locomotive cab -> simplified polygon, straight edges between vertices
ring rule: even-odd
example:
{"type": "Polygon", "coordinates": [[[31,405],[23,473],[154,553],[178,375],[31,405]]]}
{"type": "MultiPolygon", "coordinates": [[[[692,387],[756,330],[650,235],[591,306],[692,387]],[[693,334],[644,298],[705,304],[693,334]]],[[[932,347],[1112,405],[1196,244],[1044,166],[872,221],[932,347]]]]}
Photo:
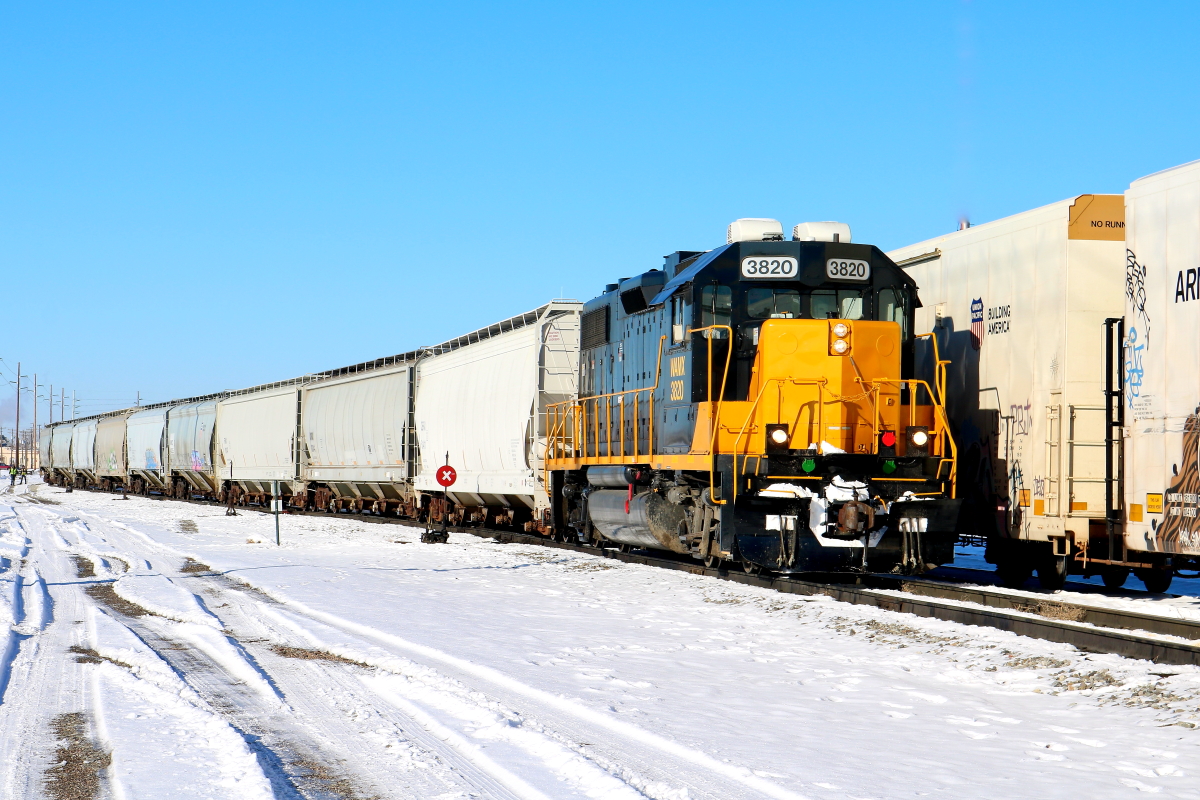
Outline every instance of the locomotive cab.
{"type": "Polygon", "coordinates": [[[774,220],[742,220],[730,226],[726,245],[706,252],[681,251],[666,257],[664,267],[612,285],[583,308],[579,400],[551,408],[548,466],[560,491],[554,522],[583,539],[688,553],[707,562],[738,561],[748,570],[811,571],[895,570],[914,572],[952,559],[956,517],[954,446],[946,428],[939,381],[914,377],[913,311],[919,302],[915,284],[876,247],[852,243],[848,226],[825,222],[796,227],[790,242],[774,220]]]}

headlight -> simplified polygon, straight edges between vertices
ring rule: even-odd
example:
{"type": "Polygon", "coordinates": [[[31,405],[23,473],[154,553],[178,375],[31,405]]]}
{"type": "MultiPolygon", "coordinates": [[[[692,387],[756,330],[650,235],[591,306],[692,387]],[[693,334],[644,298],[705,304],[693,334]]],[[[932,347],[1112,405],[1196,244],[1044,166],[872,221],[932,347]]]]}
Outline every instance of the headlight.
{"type": "Polygon", "coordinates": [[[780,445],[785,444],[788,440],[788,434],[786,430],[781,428],[778,428],[771,432],[770,437],[773,442],[780,445]]]}
{"type": "Polygon", "coordinates": [[[833,343],[831,348],[836,355],[844,355],[849,349],[849,343],[844,339],[838,337],[833,343]]]}
{"type": "Polygon", "coordinates": [[[929,439],[928,432],[921,430],[917,430],[912,433],[911,440],[917,447],[922,447],[926,445],[929,439]]]}
{"type": "Polygon", "coordinates": [[[849,328],[846,324],[839,322],[833,326],[832,331],[835,337],[840,338],[845,338],[849,332],[849,328]]]}

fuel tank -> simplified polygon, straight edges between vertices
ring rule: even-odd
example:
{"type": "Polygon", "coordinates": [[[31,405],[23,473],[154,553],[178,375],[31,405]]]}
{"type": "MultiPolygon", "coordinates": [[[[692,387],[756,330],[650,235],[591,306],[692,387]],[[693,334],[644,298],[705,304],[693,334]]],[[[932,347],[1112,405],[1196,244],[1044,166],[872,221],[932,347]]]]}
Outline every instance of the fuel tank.
{"type": "Polygon", "coordinates": [[[627,491],[597,490],[588,494],[588,513],[595,528],[608,540],[637,547],[668,550],[680,553],[690,552],[685,540],[681,542],[681,534],[685,534],[687,513],[684,507],[670,502],[660,493],[652,491],[639,492],[630,497],[627,491]]]}

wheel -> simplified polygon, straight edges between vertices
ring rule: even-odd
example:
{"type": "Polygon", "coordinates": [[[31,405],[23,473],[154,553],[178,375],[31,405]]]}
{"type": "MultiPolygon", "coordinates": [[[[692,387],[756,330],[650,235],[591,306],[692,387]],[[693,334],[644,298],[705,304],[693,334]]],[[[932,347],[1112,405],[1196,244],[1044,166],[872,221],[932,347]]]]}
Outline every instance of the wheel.
{"type": "Polygon", "coordinates": [[[1043,589],[1050,591],[1060,591],[1065,584],[1068,572],[1068,558],[1064,556],[1047,555],[1042,558],[1037,569],[1039,581],[1043,589]]]}
{"type": "Polygon", "coordinates": [[[706,568],[715,569],[719,569],[722,562],[720,556],[710,554],[705,557],[703,562],[706,568]]]}
{"type": "Polygon", "coordinates": [[[1114,589],[1119,589],[1124,585],[1130,573],[1130,569],[1127,567],[1108,565],[1104,567],[1101,576],[1104,584],[1107,588],[1114,589]]]}
{"type": "Polygon", "coordinates": [[[1173,576],[1171,571],[1164,569],[1152,569],[1148,570],[1135,570],[1135,574],[1145,585],[1148,591],[1154,593],[1163,593],[1167,591],[1171,584],[1173,576]]]}
{"type": "Polygon", "coordinates": [[[1021,588],[1031,576],[1032,570],[1029,564],[1011,556],[997,565],[997,573],[1003,586],[1010,588],[1021,588]]]}
{"type": "Polygon", "coordinates": [[[746,560],[743,558],[740,562],[744,573],[748,575],[759,575],[762,571],[762,567],[759,565],[746,560]]]}

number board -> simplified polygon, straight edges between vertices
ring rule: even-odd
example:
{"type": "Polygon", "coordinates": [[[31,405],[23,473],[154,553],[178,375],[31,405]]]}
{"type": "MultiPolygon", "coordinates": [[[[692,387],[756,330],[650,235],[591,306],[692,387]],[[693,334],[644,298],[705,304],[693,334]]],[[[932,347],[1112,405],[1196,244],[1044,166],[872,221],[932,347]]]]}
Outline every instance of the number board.
{"type": "Polygon", "coordinates": [[[741,276],[745,278],[764,279],[789,279],[798,277],[798,263],[796,258],[783,256],[751,256],[741,259],[741,276]]]}
{"type": "Polygon", "coordinates": [[[869,280],[870,275],[870,265],[867,261],[848,259],[828,259],[826,265],[826,275],[830,280],[861,281],[869,280]]]}

